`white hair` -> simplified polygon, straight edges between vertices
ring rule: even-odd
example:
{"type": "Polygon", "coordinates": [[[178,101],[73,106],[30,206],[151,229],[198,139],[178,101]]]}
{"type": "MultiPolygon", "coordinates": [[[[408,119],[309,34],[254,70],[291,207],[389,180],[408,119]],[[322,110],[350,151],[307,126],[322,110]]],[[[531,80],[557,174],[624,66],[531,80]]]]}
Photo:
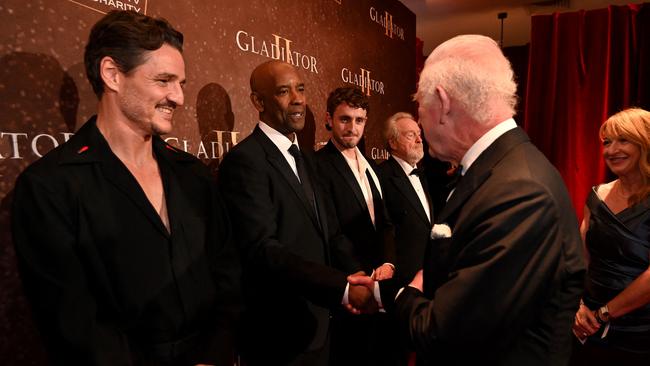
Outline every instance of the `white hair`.
{"type": "Polygon", "coordinates": [[[405,112],[397,112],[391,116],[387,119],[384,125],[383,134],[385,144],[388,149],[391,150],[389,142],[396,140],[399,136],[399,132],[397,128],[396,123],[399,119],[408,118],[414,120],[416,120],[412,114],[405,112]]]}
{"type": "Polygon", "coordinates": [[[514,115],[517,101],[516,92],[516,84],[512,67],[494,40],[488,37],[477,35],[461,35],[453,38],[441,44],[428,57],[420,77],[418,89],[415,97],[420,104],[428,104],[432,100],[437,86],[441,86],[450,97],[461,104],[462,108],[475,120],[481,123],[486,123],[493,118],[496,110],[505,110],[514,115]]]}

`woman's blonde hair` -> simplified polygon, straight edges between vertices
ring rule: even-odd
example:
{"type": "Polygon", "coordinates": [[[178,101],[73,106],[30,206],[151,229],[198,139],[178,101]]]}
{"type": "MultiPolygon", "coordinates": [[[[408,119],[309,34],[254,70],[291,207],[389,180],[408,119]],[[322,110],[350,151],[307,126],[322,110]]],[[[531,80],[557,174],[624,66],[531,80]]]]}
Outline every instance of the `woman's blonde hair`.
{"type": "Polygon", "coordinates": [[[650,195],[650,112],[639,108],[630,108],[619,112],[608,118],[602,125],[599,132],[601,140],[618,138],[623,137],[640,148],[640,156],[638,164],[642,179],[642,188],[638,191],[633,193],[628,200],[629,205],[638,204],[650,195]]]}

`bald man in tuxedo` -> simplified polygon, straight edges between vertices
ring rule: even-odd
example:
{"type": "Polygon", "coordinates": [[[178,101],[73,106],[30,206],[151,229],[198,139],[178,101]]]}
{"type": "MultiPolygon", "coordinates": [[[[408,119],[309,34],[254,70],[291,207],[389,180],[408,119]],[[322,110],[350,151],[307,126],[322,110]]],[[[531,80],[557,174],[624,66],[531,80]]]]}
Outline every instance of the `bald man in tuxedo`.
{"type": "Polygon", "coordinates": [[[296,134],[304,127],[306,108],[305,85],[297,70],[290,64],[273,60],[259,65],[251,75],[251,101],[259,115],[259,122],[251,134],[232,149],[225,157],[220,167],[219,185],[232,218],[234,236],[243,261],[243,287],[246,309],[243,315],[240,342],[242,354],[247,365],[327,365],[329,361],[329,341],[330,311],[349,303],[359,310],[375,303],[370,290],[362,286],[348,286],[346,275],[360,272],[361,266],[354,256],[350,242],[341,234],[329,200],[320,184],[311,155],[299,146],[296,134]]]}

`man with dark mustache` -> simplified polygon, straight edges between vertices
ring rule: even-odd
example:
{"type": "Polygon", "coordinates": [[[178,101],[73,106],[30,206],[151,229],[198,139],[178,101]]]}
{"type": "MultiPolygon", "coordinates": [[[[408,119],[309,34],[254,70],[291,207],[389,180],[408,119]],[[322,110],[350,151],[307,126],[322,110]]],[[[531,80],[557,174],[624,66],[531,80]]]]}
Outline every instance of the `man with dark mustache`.
{"type": "MultiPolygon", "coordinates": [[[[377,167],[371,159],[366,159],[358,146],[364,134],[364,130],[368,120],[369,100],[361,90],[350,87],[340,87],[331,92],[327,100],[326,127],[331,133],[331,137],[327,144],[316,153],[320,175],[333,201],[342,232],[353,244],[355,255],[362,265],[362,269],[377,280],[384,280],[393,277],[395,256],[394,232],[384,204],[382,188],[376,172],[377,167]]],[[[388,334],[386,314],[368,314],[356,317],[346,312],[335,312],[332,323],[332,365],[356,365],[365,364],[382,365],[389,364],[388,351],[393,347],[380,343],[388,334]]]]}
{"type": "Polygon", "coordinates": [[[108,14],[93,26],[84,54],[87,76],[98,98],[98,113],[85,123],[73,137],[25,170],[17,182],[12,216],[14,241],[26,292],[49,351],[51,365],[145,365],[150,366],[233,365],[232,328],[238,312],[239,263],[231,243],[229,221],[209,171],[198,159],[166,144],[159,135],[171,132],[173,114],[184,101],[185,66],[182,53],[183,36],[165,20],[127,11],[116,11],[108,14]]]}
{"type": "Polygon", "coordinates": [[[275,60],[257,66],[250,77],[251,101],[258,113],[260,121],[252,133],[233,148],[225,157],[220,167],[219,184],[233,221],[233,231],[243,262],[243,289],[246,302],[246,310],[242,317],[241,351],[246,365],[288,365],[327,366],[329,358],[330,309],[341,308],[345,302],[359,310],[374,303],[371,291],[364,287],[347,285],[346,275],[359,272],[361,267],[352,254],[351,244],[341,233],[329,201],[317,177],[312,157],[298,143],[296,133],[304,128],[306,107],[305,84],[293,65],[275,60]]]}

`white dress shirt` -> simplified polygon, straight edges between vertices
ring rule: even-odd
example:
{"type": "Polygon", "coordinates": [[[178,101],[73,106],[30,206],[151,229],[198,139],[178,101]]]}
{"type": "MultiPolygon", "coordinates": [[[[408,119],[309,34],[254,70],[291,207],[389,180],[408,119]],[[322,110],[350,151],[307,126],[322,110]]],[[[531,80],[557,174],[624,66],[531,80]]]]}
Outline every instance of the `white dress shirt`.
{"type": "Polygon", "coordinates": [[[296,145],[299,149],[298,139],[294,132],[294,140],[293,142],[283,134],[269,126],[269,125],[261,121],[259,121],[258,125],[262,131],[273,143],[280,151],[298,179],[300,180],[297,170],[295,158],[291,154],[289,151],[290,145],[296,145]]]}
{"type": "MultiPolygon", "coordinates": [[[[513,118],[509,118],[495,126],[478,139],[467,151],[461,160],[462,171],[460,176],[464,176],[466,172],[474,162],[493,142],[508,131],[517,127],[517,125],[513,118]]],[[[447,200],[448,201],[455,191],[455,187],[448,195],[447,200]]]]}
{"type": "Polygon", "coordinates": [[[462,158],[460,163],[463,168],[460,175],[464,175],[465,173],[480,155],[484,151],[497,139],[508,131],[517,127],[517,125],[513,118],[509,118],[495,126],[487,132],[470,147],[462,158]]]}
{"type": "Polygon", "coordinates": [[[346,161],[352,172],[363,194],[372,223],[375,225],[375,217],[373,196],[371,187],[365,172],[368,171],[380,195],[379,199],[382,198],[382,193],[381,186],[375,173],[363,155],[359,150],[357,146],[354,149],[356,159],[353,160],[341,151],[340,152],[346,161]]]}

